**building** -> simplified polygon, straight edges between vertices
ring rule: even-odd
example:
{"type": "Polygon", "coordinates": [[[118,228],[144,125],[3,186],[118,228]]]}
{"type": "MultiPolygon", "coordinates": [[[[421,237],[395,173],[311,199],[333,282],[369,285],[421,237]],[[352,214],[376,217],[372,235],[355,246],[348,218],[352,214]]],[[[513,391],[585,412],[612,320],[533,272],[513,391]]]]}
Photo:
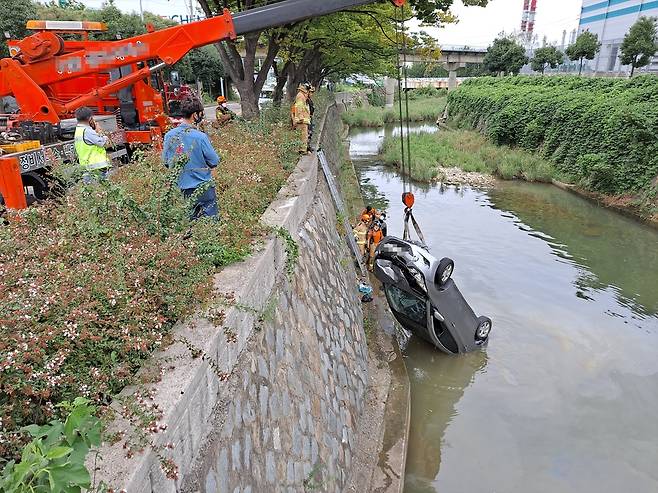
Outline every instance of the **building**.
{"type": "MultiPolygon", "coordinates": [[[[620,47],[624,37],[628,32],[631,26],[641,17],[658,17],[658,1],[640,0],[583,0],[578,32],[589,31],[597,35],[602,44],[600,51],[595,59],[587,63],[586,67],[595,72],[604,73],[626,73],[630,71],[630,67],[621,65],[619,59],[620,47]]],[[[658,59],[654,58],[651,64],[643,70],[658,71],[658,59]]]]}

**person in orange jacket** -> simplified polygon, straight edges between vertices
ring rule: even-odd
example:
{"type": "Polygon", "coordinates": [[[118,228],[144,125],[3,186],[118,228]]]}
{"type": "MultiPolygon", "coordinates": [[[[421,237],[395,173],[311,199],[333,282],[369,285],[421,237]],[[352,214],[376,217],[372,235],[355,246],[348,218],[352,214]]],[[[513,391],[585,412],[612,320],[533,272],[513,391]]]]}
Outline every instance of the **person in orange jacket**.
{"type": "Polygon", "coordinates": [[[379,218],[381,215],[376,209],[369,205],[361,212],[360,220],[369,225],[375,218],[379,218]]]}
{"type": "Polygon", "coordinates": [[[309,130],[309,126],[311,122],[310,108],[309,107],[308,101],[310,93],[310,86],[306,84],[299,84],[298,91],[294,104],[291,108],[291,117],[294,130],[299,130],[301,143],[299,150],[300,154],[308,154],[309,130]]]}
{"type": "Polygon", "coordinates": [[[375,251],[378,245],[382,240],[384,236],[379,224],[375,222],[370,230],[369,230],[367,239],[369,247],[369,270],[372,271],[374,264],[375,251]]]}
{"type": "Polygon", "coordinates": [[[230,110],[227,105],[227,99],[223,96],[219,95],[216,100],[218,105],[216,109],[216,118],[217,122],[220,126],[225,124],[232,120],[236,117],[235,113],[230,110]]]}

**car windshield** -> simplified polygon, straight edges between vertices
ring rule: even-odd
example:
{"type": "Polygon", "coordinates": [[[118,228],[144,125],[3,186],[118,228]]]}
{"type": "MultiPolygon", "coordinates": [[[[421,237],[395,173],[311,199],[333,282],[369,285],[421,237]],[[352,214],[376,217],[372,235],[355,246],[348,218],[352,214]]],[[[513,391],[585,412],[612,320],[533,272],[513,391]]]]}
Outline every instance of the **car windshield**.
{"type": "Polygon", "coordinates": [[[415,322],[421,325],[426,325],[426,301],[414,295],[403,291],[392,285],[386,285],[385,289],[390,306],[392,310],[405,316],[415,322]]]}

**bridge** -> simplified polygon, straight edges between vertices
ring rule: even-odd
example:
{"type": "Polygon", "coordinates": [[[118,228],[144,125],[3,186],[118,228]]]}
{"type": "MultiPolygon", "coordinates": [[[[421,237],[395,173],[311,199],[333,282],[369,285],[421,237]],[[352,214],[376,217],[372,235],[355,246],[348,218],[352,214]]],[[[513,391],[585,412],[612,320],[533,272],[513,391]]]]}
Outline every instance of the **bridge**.
{"type": "MultiPolygon", "coordinates": [[[[407,63],[434,63],[442,65],[448,70],[449,74],[448,79],[408,79],[408,84],[407,89],[422,87],[429,85],[440,88],[447,87],[449,91],[454,90],[462,82],[457,77],[457,69],[465,67],[468,63],[473,64],[483,63],[487,50],[483,47],[457,46],[447,46],[445,45],[441,47],[441,52],[440,56],[435,58],[423,54],[415,53],[410,53],[405,56],[407,63]]],[[[389,78],[385,79],[386,101],[387,107],[392,107],[394,100],[394,94],[396,83],[394,79],[389,78]]]]}

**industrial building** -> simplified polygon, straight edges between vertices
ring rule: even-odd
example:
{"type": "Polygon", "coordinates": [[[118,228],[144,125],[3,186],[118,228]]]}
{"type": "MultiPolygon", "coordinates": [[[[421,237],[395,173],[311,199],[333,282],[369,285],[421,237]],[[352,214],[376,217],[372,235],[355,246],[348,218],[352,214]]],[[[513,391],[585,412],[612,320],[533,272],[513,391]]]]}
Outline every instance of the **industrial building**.
{"type": "MultiPolygon", "coordinates": [[[[600,51],[595,59],[587,62],[586,69],[599,73],[626,73],[630,71],[630,67],[621,65],[619,59],[620,47],[624,37],[628,32],[631,26],[641,17],[658,17],[658,1],[640,0],[583,0],[578,32],[588,31],[597,34],[602,44],[600,51]]],[[[651,64],[640,70],[658,71],[658,58],[654,58],[651,64]]]]}

